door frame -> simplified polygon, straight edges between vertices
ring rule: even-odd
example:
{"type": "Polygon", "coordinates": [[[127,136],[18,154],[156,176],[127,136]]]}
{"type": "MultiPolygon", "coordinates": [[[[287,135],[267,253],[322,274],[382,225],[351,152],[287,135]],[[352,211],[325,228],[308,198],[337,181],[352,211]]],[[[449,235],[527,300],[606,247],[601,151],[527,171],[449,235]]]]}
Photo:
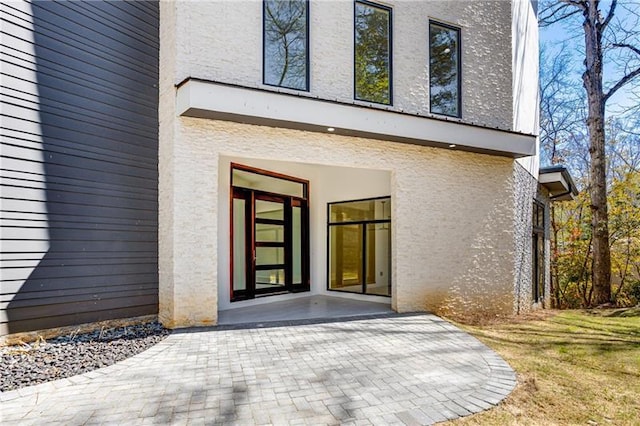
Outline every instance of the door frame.
{"type": "Polygon", "coordinates": [[[230,279],[229,285],[231,302],[251,299],[262,296],[277,294],[302,292],[310,290],[310,273],[309,208],[309,182],[303,179],[231,162],[230,173],[230,279]],[[285,275],[285,286],[281,289],[256,289],[256,271],[267,265],[256,265],[256,247],[263,246],[269,246],[273,244],[256,242],[255,235],[256,215],[255,208],[256,200],[260,200],[282,202],[284,206],[284,240],[283,244],[285,255],[284,265],[285,275]],[[240,170],[256,174],[303,184],[303,197],[289,195],[248,188],[233,186],[233,170],[240,170]],[[234,291],[234,199],[245,199],[245,290],[234,291]],[[293,225],[292,214],[294,206],[301,208],[301,283],[293,283],[292,273],[293,269],[293,225]]]}

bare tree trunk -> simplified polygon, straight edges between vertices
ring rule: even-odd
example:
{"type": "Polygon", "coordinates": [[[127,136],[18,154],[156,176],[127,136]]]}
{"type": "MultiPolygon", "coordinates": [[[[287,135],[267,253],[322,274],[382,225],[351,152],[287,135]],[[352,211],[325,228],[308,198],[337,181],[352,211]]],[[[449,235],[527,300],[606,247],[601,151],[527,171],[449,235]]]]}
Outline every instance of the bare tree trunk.
{"type": "Polygon", "coordinates": [[[595,300],[596,305],[609,303],[611,299],[611,263],[609,241],[606,178],[605,133],[604,127],[605,97],[603,90],[602,74],[603,64],[602,39],[602,29],[599,21],[598,0],[589,0],[583,12],[585,19],[583,26],[585,34],[586,69],[583,75],[583,82],[588,98],[588,116],[587,121],[590,143],[590,192],[592,217],[593,259],[593,269],[592,284],[594,288],[595,300]]]}

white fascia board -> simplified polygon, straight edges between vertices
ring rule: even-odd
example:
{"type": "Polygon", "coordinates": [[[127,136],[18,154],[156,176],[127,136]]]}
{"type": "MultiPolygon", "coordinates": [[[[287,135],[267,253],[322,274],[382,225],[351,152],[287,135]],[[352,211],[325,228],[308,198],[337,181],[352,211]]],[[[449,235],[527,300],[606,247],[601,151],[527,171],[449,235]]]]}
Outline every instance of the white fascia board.
{"type": "Polygon", "coordinates": [[[540,174],[538,182],[548,190],[553,201],[559,201],[572,200],[577,193],[575,189],[567,180],[561,171],[549,172],[540,174]]]}
{"type": "Polygon", "coordinates": [[[198,80],[189,79],[178,86],[176,103],[177,115],[222,120],[327,133],[330,126],[336,134],[432,146],[452,148],[468,151],[513,157],[521,157],[535,155],[536,136],[433,118],[402,113],[368,106],[352,105],[305,96],[301,96],[198,80]]]}
{"type": "Polygon", "coordinates": [[[544,185],[545,184],[552,184],[561,185],[564,191],[567,191],[571,188],[560,171],[556,172],[540,174],[539,178],[539,182],[544,185]]]}

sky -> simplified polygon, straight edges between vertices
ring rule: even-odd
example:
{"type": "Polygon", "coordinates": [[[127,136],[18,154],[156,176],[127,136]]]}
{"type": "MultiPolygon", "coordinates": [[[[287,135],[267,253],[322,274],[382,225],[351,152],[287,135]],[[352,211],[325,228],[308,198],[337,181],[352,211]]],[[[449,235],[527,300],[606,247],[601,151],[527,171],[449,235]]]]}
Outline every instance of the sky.
{"type": "MultiPolygon", "coordinates": [[[[584,33],[582,27],[582,17],[577,17],[572,23],[556,23],[548,27],[540,28],[540,43],[546,47],[548,53],[556,52],[560,49],[568,49],[575,52],[575,59],[575,79],[581,84],[581,74],[584,68],[583,63],[584,57],[581,51],[584,44],[584,33]]],[[[607,103],[607,114],[616,114],[638,104],[640,97],[640,80],[633,91],[631,85],[627,85],[616,92],[607,103]]],[[[616,10],[616,19],[620,19],[631,27],[637,24],[636,17],[627,11],[626,8],[637,9],[640,13],[640,0],[619,0],[619,4],[616,10]]],[[[612,85],[606,82],[619,79],[622,75],[614,66],[608,66],[605,59],[604,80],[606,89],[612,85]]],[[[604,15],[609,7],[609,2],[602,2],[601,9],[604,15]]]]}

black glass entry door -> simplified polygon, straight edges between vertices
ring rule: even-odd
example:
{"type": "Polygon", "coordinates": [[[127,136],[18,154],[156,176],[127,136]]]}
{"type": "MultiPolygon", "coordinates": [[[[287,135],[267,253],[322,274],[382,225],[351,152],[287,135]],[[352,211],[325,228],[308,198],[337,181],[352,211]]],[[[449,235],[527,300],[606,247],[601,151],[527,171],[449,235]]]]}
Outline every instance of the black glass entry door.
{"type": "MultiPolygon", "coordinates": [[[[308,251],[308,215],[307,200],[294,191],[293,195],[275,193],[259,190],[233,186],[232,191],[233,196],[232,211],[232,282],[231,301],[250,299],[257,296],[309,290],[308,251]]],[[[274,190],[278,189],[278,185],[274,185],[274,190]]],[[[306,189],[300,195],[306,195],[306,189]]],[[[236,182],[244,182],[237,178],[236,182]]]]}
{"type": "Polygon", "coordinates": [[[254,194],[254,239],[253,257],[255,265],[253,275],[256,294],[286,291],[291,291],[292,289],[287,279],[291,253],[290,247],[287,243],[292,233],[290,215],[290,210],[287,205],[289,200],[279,197],[269,196],[261,194],[254,194]]]}

